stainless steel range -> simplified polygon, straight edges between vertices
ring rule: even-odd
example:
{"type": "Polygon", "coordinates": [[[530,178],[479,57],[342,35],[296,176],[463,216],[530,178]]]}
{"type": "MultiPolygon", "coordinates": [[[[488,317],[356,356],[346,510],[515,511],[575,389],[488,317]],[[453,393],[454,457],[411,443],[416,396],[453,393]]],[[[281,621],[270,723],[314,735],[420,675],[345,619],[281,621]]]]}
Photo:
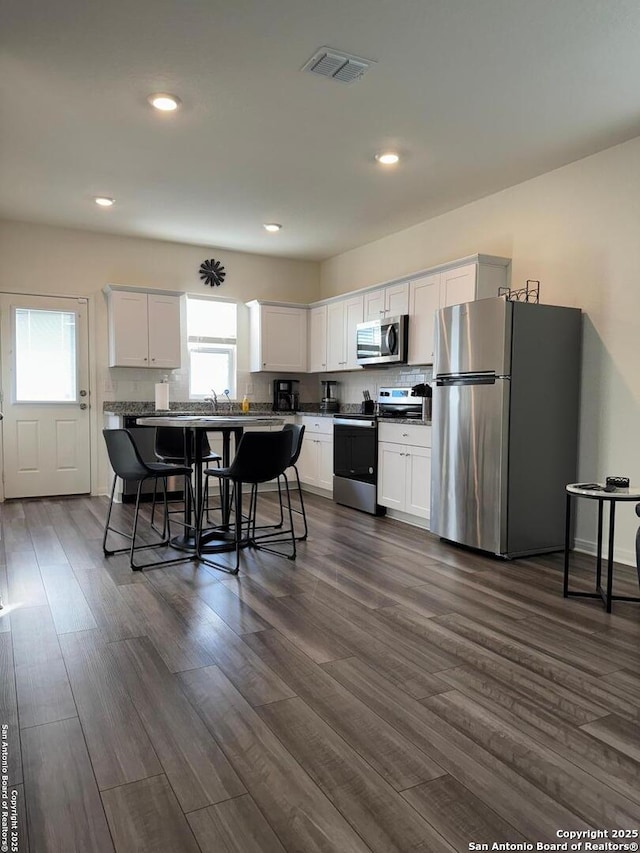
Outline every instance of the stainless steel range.
{"type": "Polygon", "coordinates": [[[377,504],[377,459],[378,455],[377,420],[375,416],[360,414],[341,414],[334,416],[334,460],[333,499],[337,503],[377,515],[382,515],[387,511],[377,504]]]}
{"type": "Polygon", "coordinates": [[[388,388],[379,388],[376,414],[340,414],[334,416],[334,463],[333,496],[335,502],[377,515],[384,515],[387,510],[377,503],[378,444],[378,419],[421,419],[423,415],[423,400],[419,397],[412,397],[412,387],[388,388]]]}
{"type": "Polygon", "coordinates": [[[385,418],[414,419],[418,420],[423,418],[423,398],[413,395],[413,387],[384,387],[379,389],[377,403],[378,417],[385,418]]]}

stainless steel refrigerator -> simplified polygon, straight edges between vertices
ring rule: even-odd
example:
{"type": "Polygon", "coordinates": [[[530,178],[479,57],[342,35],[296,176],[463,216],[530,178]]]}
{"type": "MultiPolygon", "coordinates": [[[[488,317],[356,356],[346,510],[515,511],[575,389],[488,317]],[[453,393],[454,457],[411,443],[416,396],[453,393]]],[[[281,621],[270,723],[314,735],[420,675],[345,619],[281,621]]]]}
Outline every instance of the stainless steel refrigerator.
{"type": "Polygon", "coordinates": [[[564,548],[565,484],[576,481],[581,335],[581,311],[577,309],[511,301],[498,297],[440,309],[437,313],[434,370],[431,499],[430,531],[445,539],[508,558],[564,548]]]}

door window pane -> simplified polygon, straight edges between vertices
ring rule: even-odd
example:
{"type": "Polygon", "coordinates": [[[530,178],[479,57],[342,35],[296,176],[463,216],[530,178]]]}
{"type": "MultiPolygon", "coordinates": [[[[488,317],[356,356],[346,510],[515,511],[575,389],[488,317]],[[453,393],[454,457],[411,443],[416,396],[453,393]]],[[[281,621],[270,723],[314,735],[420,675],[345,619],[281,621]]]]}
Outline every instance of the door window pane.
{"type": "Polygon", "coordinates": [[[77,398],[77,375],[76,356],[77,338],[76,315],[72,312],[19,308],[15,310],[15,354],[16,402],[75,402],[77,398]]]}

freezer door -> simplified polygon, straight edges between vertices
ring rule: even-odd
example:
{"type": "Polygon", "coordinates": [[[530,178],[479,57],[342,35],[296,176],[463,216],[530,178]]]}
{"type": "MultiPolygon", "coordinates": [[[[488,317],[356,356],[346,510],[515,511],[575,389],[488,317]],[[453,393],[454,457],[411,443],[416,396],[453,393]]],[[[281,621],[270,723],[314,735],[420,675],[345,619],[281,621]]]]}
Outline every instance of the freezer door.
{"type": "Polygon", "coordinates": [[[434,376],[463,373],[476,373],[491,372],[498,376],[510,375],[511,323],[512,305],[503,298],[496,297],[440,309],[436,315],[436,330],[434,369],[434,376]]]}
{"type": "Polygon", "coordinates": [[[497,554],[505,553],[506,541],[507,423],[509,404],[510,383],[508,379],[499,379],[478,384],[468,384],[463,381],[453,384],[436,384],[433,396],[431,515],[431,532],[449,540],[497,554]]]}

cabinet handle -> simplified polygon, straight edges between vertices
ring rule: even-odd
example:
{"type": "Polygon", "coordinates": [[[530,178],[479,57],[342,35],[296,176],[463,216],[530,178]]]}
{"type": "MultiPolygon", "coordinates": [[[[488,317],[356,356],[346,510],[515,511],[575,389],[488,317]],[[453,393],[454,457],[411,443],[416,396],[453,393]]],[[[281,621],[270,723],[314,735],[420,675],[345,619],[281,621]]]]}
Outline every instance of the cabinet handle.
{"type": "Polygon", "coordinates": [[[406,433],[402,433],[403,438],[404,437],[408,437],[408,434],[406,433]]]}
{"type": "Polygon", "coordinates": [[[147,357],[143,357],[145,358],[143,359],[145,362],[149,360],[148,359],[147,357]]]}
{"type": "Polygon", "coordinates": [[[152,362],[156,362],[154,361],[157,359],[153,358],[151,360],[152,362]]]}

